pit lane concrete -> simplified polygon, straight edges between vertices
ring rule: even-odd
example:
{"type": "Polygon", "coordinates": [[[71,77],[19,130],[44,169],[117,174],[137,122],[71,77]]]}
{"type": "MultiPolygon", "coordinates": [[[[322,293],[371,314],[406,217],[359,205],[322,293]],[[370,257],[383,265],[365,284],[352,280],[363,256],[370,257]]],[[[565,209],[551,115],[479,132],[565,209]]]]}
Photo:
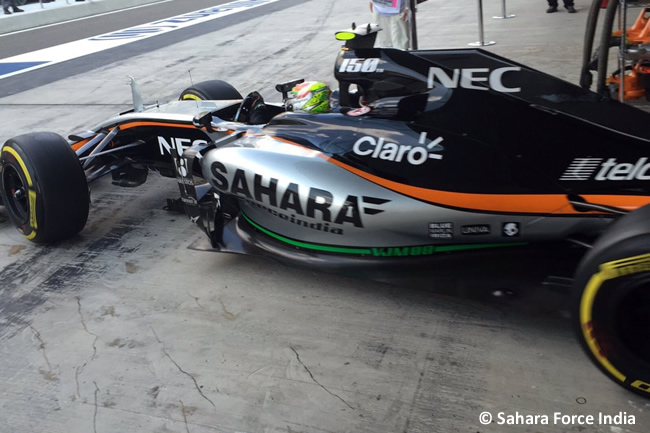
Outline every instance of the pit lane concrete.
{"type": "MultiPolygon", "coordinates": [[[[518,291],[513,297],[501,281],[487,280],[478,285],[459,280],[440,280],[430,274],[394,286],[285,267],[269,260],[207,253],[187,248],[203,236],[185,217],[161,210],[165,198],[177,195],[175,182],[153,176],[142,188],[121,190],[103,181],[94,186],[90,222],[81,235],[60,245],[40,248],[24,240],[7,221],[6,213],[0,208],[0,409],[0,432],[367,432],[648,432],[650,404],[618,388],[588,363],[571,334],[561,295],[546,291],[518,291]],[[636,426],[481,426],[478,417],[481,411],[536,414],[634,413],[636,426]]],[[[227,79],[243,93],[258,89],[269,99],[277,98],[273,85],[297,77],[330,79],[339,44],[332,37],[334,31],[369,19],[366,2],[311,0],[274,14],[266,14],[195,37],[177,40],[152,50],[144,43],[118,61],[0,99],[1,139],[33,130],[51,130],[65,135],[85,128],[129,106],[130,94],[125,75],[136,76],[147,101],[174,99],[189,83],[188,68],[195,82],[215,78],[227,79]]],[[[572,81],[577,81],[586,1],[576,1],[580,14],[545,14],[543,2],[509,0],[508,9],[518,17],[504,22],[490,19],[500,12],[500,2],[486,2],[486,37],[498,41],[490,50],[572,81]]],[[[476,39],[475,1],[425,2],[419,15],[421,47],[460,47],[476,39]]]]}
{"type": "MultiPolygon", "coordinates": [[[[0,34],[8,33],[76,20],[116,11],[129,9],[166,0],[84,0],[83,3],[72,0],[59,0],[50,3],[34,2],[25,4],[19,7],[24,11],[20,13],[14,13],[10,16],[4,15],[0,16],[0,34]]],[[[190,3],[188,2],[176,2],[180,3],[190,3]]]]}

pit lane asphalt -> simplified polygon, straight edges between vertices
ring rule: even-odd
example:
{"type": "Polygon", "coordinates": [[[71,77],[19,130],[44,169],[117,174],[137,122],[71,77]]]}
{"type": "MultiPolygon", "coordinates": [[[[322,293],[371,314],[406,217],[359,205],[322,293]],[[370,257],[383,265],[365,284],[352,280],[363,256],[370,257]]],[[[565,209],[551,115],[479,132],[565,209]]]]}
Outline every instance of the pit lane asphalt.
{"type": "MultiPolygon", "coordinates": [[[[582,430],[575,426],[481,426],[478,417],[482,411],[535,414],[615,414],[622,412],[636,415],[636,425],[588,427],[583,431],[645,433],[650,425],[649,402],[623,391],[599,373],[580,350],[570,330],[559,293],[550,303],[549,293],[520,291],[514,298],[501,281],[441,280],[432,275],[394,285],[285,267],[269,260],[201,252],[188,248],[204,236],[183,217],[161,210],[165,198],[178,195],[175,181],[154,176],[137,189],[120,189],[103,180],[93,186],[93,203],[88,227],[76,238],[52,247],[33,246],[18,234],[0,210],[0,432],[341,432],[572,432],[582,430]]],[[[127,57],[91,56],[81,61],[93,67],[80,71],[73,61],[41,71],[52,76],[46,84],[0,98],[1,139],[36,130],[51,130],[64,135],[82,130],[129,106],[130,94],[125,75],[135,75],[147,102],[175,99],[189,81],[187,70],[191,68],[194,82],[222,77],[244,92],[260,89],[266,98],[278,100],[273,87],[279,81],[300,77],[330,79],[339,44],[331,38],[335,30],[369,19],[366,2],[311,0],[272,13],[267,10],[222,28],[215,21],[188,38],[176,31],[154,47],[136,42],[127,57]]],[[[574,82],[577,78],[586,1],[576,1],[579,14],[544,14],[544,5],[525,0],[509,0],[508,7],[518,18],[502,21],[488,19],[500,12],[500,4],[486,2],[486,37],[498,41],[490,50],[574,82]]],[[[462,47],[476,39],[475,1],[425,2],[419,18],[421,47],[462,47]]],[[[39,78],[25,73],[22,80],[39,78]]]]}
{"type": "MultiPolygon", "coordinates": [[[[45,70],[40,69],[16,76],[0,79],[0,97],[7,96],[42,86],[52,82],[162,48],[180,41],[197,38],[197,42],[218,45],[232,41],[199,40],[201,36],[244,22],[261,15],[280,12],[284,8],[300,3],[300,0],[286,0],[261,6],[259,11],[254,9],[210,21],[199,26],[192,26],[177,30],[170,34],[164,34],[151,38],[68,61],[63,65],[51,65],[45,70]]],[[[16,34],[0,35],[0,59],[62,44],[178,15],[223,4],[229,1],[194,0],[190,2],[178,1],[154,3],[133,9],[119,10],[106,15],[71,21],[60,24],[31,29],[16,34]]],[[[177,53],[176,57],[182,57],[182,53],[177,53]]]]}
{"type": "MultiPolygon", "coordinates": [[[[194,0],[192,1],[170,1],[147,4],[137,7],[112,11],[108,14],[72,20],[40,27],[30,28],[2,36],[2,45],[0,45],[0,59],[37,50],[126,28],[182,14],[223,4],[229,0],[194,0]]],[[[52,11],[44,10],[37,13],[46,14],[52,11]]],[[[19,14],[15,16],[22,18],[19,14]]]]}

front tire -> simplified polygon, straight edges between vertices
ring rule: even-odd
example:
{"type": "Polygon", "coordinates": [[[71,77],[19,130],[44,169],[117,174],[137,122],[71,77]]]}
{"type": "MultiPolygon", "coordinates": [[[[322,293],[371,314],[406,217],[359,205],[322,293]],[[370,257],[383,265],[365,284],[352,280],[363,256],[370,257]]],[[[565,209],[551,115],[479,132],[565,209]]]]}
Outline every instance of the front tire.
{"type": "Polygon", "coordinates": [[[86,177],[78,158],[67,141],[57,134],[46,132],[40,132],[21,135],[8,140],[2,147],[0,154],[1,173],[0,190],[5,208],[11,220],[18,230],[28,239],[37,243],[51,243],[69,238],[82,230],[86,223],[89,211],[89,195],[86,177]]]}
{"type": "Polygon", "coordinates": [[[650,398],[650,207],[646,206],[620,219],[608,229],[584,258],[576,273],[574,313],[574,325],[581,344],[594,364],[610,378],[622,387],[641,395],[650,398]]]}
{"type": "Polygon", "coordinates": [[[221,80],[210,80],[208,81],[200,82],[184,90],[180,95],[179,100],[232,100],[243,99],[242,96],[233,86],[226,82],[221,80]]]}

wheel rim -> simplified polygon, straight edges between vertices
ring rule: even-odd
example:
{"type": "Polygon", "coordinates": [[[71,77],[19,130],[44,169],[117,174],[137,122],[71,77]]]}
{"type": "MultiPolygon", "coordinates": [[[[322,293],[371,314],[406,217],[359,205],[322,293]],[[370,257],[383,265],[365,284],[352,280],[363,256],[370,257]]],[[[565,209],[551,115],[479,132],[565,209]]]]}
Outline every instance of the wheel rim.
{"type": "Polygon", "coordinates": [[[23,225],[29,220],[29,206],[27,189],[23,179],[18,171],[12,165],[5,165],[2,178],[3,182],[4,194],[7,199],[8,203],[5,204],[16,219],[23,225]]]}
{"type": "Polygon", "coordinates": [[[650,305],[650,281],[644,281],[643,283],[630,290],[622,297],[616,318],[615,324],[617,334],[627,350],[645,363],[650,364],[650,314],[648,314],[648,308],[650,305]]]}

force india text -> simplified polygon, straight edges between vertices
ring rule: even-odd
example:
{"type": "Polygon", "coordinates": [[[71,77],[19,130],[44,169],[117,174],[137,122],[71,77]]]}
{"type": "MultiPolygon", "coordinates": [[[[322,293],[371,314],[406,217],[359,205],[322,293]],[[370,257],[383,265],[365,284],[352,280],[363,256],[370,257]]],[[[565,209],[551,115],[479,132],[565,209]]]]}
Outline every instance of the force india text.
{"type": "Polygon", "coordinates": [[[614,415],[610,415],[602,413],[595,415],[567,415],[560,412],[555,412],[552,416],[544,415],[524,415],[517,412],[513,414],[508,414],[504,412],[498,412],[496,423],[500,425],[547,425],[552,423],[554,425],[635,425],[635,416],[622,411],[614,415]]]}

